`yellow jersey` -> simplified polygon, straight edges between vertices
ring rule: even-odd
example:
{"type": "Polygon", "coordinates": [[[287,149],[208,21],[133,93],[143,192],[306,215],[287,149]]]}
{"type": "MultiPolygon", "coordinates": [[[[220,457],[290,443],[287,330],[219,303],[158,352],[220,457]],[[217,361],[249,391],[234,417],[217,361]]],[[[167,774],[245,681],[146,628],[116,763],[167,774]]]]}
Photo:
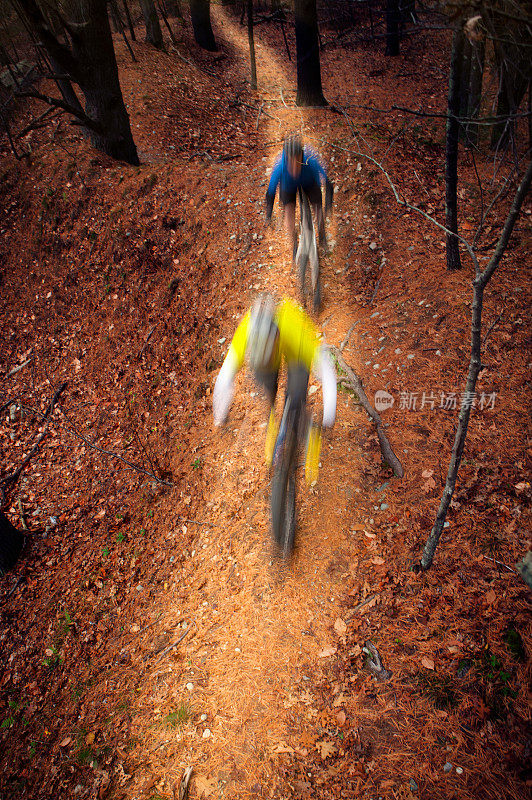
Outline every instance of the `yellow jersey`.
{"type": "MultiPolygon", "coordinates": [[[[320,334],[317,328],[304,310],[290,299],[284,298],[277,306],[274,319],[279,331],[279,346],[277,355],[272,365],[272,371],[278,371],[283,357],[288,367],[295,364],[303,364],[310,373],[316,353],[320,346],[320,334]]],[[[236,360],[236,368],[240,370],[245,360],[251,312],[247,311],[238,327],[231,342],[230,348],[236,360]]]]}

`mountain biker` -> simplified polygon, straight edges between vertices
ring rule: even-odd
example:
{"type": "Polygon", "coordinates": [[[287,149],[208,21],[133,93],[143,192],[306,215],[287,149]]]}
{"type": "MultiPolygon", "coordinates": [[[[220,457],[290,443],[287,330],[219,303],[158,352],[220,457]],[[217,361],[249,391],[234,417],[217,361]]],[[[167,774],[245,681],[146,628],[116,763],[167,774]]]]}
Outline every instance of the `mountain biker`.
{"type": "Polygon", "coordinates": [[[325,216],[332,206],[333,186],[318,155],[304,145],[299,134],[291,134],[285,138],[282,152],[278,157],[272,172],[266,195],[266,219],[270,222],[277,188],[279,185],[279,199],[284,208],[284,219],[286,232],[293,245],[293,258],[295,259],[297,244],[295,229],[295,214],[296,192],[300,188],[305,192],[314,210],[321,244],[325,244],[325,230],[322,200],[321,182],[325,183],[325,216]]]}
{"type": "Polygon", "coordinates": [[[286,362],[287,372],[286,398],[290,398],[292,404],[302,406],[306,401],[310,370],[322,382],[323,394],[323,427],[328,428],[333,425],[336,411],[337,382],[335,370],[326,347],[320,340],[317,328],[300,306],[286,298],[277,303],[271,295],[265,294],[258,298],[239,324],[217,378],[213,393],[213,410],[215,426],[225,422],[233,397],[235,376],[246,360],[254,373],[256,379],[265,389],[270,405],[270,413],[265,452],[267,464],[271,464],[276,435],[276,428],[273,408],[277,392],[279,373],[282,361],[286,362]]]}

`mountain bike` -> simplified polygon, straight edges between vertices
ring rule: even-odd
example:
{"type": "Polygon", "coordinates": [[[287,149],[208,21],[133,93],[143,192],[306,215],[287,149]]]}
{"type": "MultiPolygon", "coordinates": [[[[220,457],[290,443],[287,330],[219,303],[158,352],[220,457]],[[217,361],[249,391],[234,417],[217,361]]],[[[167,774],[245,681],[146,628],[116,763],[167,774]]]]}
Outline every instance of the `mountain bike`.
{"type": "Polygon", "coordinates": [[[307,294],[312,293],[313,311],[318,312],[321,302],[320,269],[318,246],[312,213],[309,201],[305,193],[300,186],[298,190],[300,205],[300,232],[295,261],[299,276],[299,283],[303,304],[305,304],[307,294]],[[310,293],[307,288],[306,283],[307,263],[310,267],[310,293]]]}
{"type": "Polygon", "coordinates": [[[305,450],[306,454],[305,471],[307,482],[312,485],[317,479],[320,445],[321,447],[321,431],[313,422],[306,409],[305,404],[295,404],[289,395],[286,399],[275,445],[272,466],[271,493],[271,513],[273,537],[283,559],[289,559],[294,547],[296,530],[296,499],[298,466],[302,443],[306,442],[305,450]]]}

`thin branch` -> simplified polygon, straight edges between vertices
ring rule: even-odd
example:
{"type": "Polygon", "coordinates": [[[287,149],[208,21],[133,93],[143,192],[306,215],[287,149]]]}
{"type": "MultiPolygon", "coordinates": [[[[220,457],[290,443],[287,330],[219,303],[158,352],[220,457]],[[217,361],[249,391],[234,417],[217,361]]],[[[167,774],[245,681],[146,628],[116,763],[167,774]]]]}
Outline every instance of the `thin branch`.
{"type": "Polygon", "coordinates": [[[174,484],[163,480],[157,477],[155,474],[148,471],[129,461],[119,454],[112,451],[106,450],[92,443],[77,430],[71,426],[64,410],[60,409],[63,415],[68,422],[67,429],[70,433],[81,440],[92,449],[103,454],[115,458],[125,464],[132,469],[141,474],[148,476],[161,485],[172,488],[174,484]]]}
{"type": "Polygon", "coordinates": [[[46,103],[56,108],[62,109],[77,118],[85,126],[98,133],[102,132],[101,125],[86,115],[84,112],[77,109],[65,101],[42,94],[36,91],[17,91],[14,96],[21,97],[27,97],[36,99],[46,103]]]}
{"type": "Polygon", "coordinates": [[[0,505],[3,507],[5,503],[5,489],[8,484],[15,484],[24,469],[37,451],[47,432],[50,416],[60,396],[67,386],[65,381],[55,392],[50,402],[43,418],[44,424],[43,429],[37,438],[33,446],[28,454],[23,460],[19,466],[14,472],[7,475],[0,481],[0,488],[1,496],[0,505]]]}
{"type": "Polygon", "coordinates": [[[343,352],[349,341],[351,334],[353,331],[355,327],[360,321],[361,320],[358,320],[352,324],[347,332],[345,337],[340,345],[340,352],[343,352]]]}
{"type": "Polygon", "coordinates": [[[494,327],[495,327],[500,320],[504,314],[500,313],[488,329],[482,341],[482,345],[484,345],[494,327]]]}

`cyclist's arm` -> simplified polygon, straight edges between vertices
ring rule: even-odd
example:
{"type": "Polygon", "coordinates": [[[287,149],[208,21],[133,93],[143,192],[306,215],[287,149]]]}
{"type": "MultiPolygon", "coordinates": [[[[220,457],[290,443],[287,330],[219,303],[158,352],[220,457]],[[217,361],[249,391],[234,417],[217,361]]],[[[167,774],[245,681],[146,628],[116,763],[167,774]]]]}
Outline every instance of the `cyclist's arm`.
{"type": "Polygon", "coordinates": [[[213,409],[214,423],[217,427],[225,422],[234,396],[234,379],[244,361],[250,315],[249,310],[237,328],[229,349],[216,380],[213,392],[213,409]]]}
{"type": "Polygon", "coordinates": [[[234,352],[230,349],[224,361],[216,380],[213,392],[213,413],[215,426],[219,426],[225,422],[234,396],[234,379],[238,370],[237,365],[237,360],[234,352]]]}
{"type": "Polygon", "coordinates": [[[313,370],[317,377],[322,382],[323,400],[323,428],[331,428],[335,420],[337,396],[337,383],[336,372],[328,350],[325,345],[321,345],[317,351],[314,359],[313,370]]]}
{"type": "Polygon", "coordinates": [[[266,194],[266,215],[268,219],[271,218],[277,187],[280,181],[282,168],[281,159],[279,159],[273,168],[266,194]]]}

